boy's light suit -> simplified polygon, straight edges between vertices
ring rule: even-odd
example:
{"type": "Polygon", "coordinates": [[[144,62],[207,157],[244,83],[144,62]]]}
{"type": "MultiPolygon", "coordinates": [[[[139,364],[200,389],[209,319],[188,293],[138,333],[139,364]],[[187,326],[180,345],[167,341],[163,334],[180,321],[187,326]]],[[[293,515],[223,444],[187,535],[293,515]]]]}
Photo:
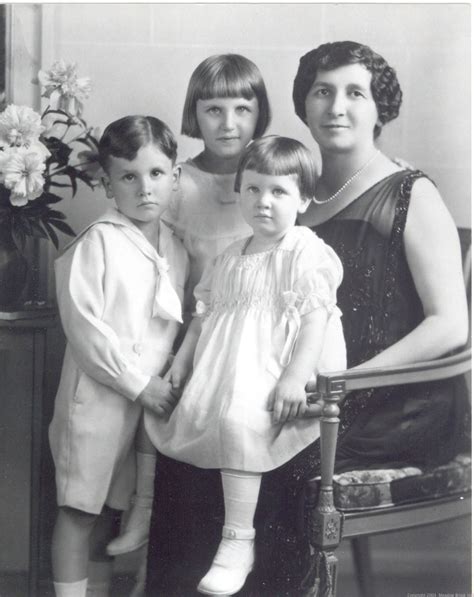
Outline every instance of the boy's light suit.
{"type": "Polygon", "coordinates": [[[49,434],[51,449],[55,463],[58,505],[66,505],[91,513],[99,513],[105,503],[117,509],[127,509],[134,489],[134,440],[142,408],[134,401],[150,381],[150,376],[163,374],[179,327],[184,286],[188,273],[188,257],[181,243],[167,226],[160,224],[159,255],[135,225],[115,209],[111,209],[73,241],[55,264],[58,305],[64,330],[68,341],[49,434]]]}

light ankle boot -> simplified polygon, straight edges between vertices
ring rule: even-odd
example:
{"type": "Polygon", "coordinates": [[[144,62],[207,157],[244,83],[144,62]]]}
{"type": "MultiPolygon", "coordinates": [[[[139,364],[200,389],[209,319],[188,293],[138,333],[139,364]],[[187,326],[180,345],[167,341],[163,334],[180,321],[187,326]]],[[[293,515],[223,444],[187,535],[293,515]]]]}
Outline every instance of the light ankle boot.
{"type": "Polygon", "coordinates": [[[209,595],[234,595],[242,588],[248,575],[252,570],[255,558],[254,545],[255,529],[240,529],[223,526],[222,539],[210,569],[200,582],[197,588],[198,592],[209,595]]]}
{"type": "Polygon", "coordinates": [[[109,543],[106,550],[110,556],[115,556],[134,551],[147,544],[149,535],[149,529],[154,493],[154,486],[156,459],[156,455],[147,453],[137,452],[137,473],[136,490],[129,516],[122,534],[109,543]]]}
{"type": "Polygon", "coordinates": [[[137,550],[147,544],[149,537],[149,530],[152,508],[152,498],[146,498],[135,496],[131,510],[123,533],[108,544],[106,550],[110,556],[115,556],[120,555],[137,550]]]}
{"type": "Polygon", "coordinates": [[[82,580],[73,582],[53,582],[56,597],[86,597],[88,578],[82,580]]]}

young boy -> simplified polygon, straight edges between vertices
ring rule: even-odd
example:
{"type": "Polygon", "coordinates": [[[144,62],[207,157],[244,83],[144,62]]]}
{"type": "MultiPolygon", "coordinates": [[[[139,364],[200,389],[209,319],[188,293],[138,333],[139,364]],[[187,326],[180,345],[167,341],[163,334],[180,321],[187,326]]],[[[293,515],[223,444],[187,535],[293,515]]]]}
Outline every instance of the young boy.
{"type": "MultiPolygon", "coordinates": [[[[181,302],[188,269],[188,257],[180,242],[160,220],[179,181],[179,168],[175,164],[177,148],[173,135],[164,123],[154,117],[128,116],[112,123],[106,128],[99,145],[100,162],[105,172],[104,184],[108,198],[114,198],[116,205],[79,235],[56,262],[57,297],[62,322],[68,342],[49,435],[55,465],[59,512],[53,535],[52,556],[55,592],[58,597],[82,597],[86,595],[89,558],[110,564],[103,548],[114,534],[115,510],[128,509],[135,486],[135,463],[134,440],[143,408],[161,417],[169,416],[176,402],[170,383],[161,378],[181,321],[181,302]]],[[[154,460],[148,461],[149,475],[153,481],[154,460]]]]}

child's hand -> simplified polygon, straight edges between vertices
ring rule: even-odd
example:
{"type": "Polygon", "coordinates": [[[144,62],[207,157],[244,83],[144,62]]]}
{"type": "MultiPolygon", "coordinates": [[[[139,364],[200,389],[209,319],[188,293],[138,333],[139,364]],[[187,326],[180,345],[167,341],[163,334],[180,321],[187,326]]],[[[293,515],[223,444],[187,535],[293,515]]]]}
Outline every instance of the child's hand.
{"type": "Polygon", "coordinates": [[[137,399],[140,401],[144,408],[148,409],[159,417],[168,418],[175,407],[178,399],[173,395],[171,383],[157,376],[155,377],[151,377],[150,381],[137,399]]]}
{"type": "Polygon", "coordinates": [[[299,417],[306,418],[321,418],[324,406],[324,402],[322,399],[318,399],[317,401],[307,405],[307,410],[299,417]]]}
{"type": "Polygon", "coordinates": [[[307,409],[305,386],[298,379],[290,377],[282,377],[270,397],[268,408],[273,411],[273,421],[275,424],[282,423],[293,420],[297,417],[303,417],[307,409]]]}
{"type": "Polygon", "coordinates": [[[172,389],[174,395],[179,397],[189,374],[189,366],[178,357],[173,360],[173,361],[169,369],[164,376],[163,380],[170,382],[172,389]]]}

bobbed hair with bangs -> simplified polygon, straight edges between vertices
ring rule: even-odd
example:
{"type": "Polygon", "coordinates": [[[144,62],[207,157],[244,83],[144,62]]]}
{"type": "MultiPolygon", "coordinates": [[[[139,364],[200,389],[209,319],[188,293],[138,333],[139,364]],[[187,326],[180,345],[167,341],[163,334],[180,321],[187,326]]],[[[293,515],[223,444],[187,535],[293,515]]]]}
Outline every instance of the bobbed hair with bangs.
{"type": "Polygon", "coordinates": [[[313,199],[316,183],[318,178],[317,169],[311,153],[304,145],[295,139],[274,135],[270,135],[253,141],[244,151],[239,162],[235,183],[235,191],[240,193],[243,171],[250,170],[263,174],[279,176],[296,176],[297,183],[302,199],[313,199]]]}
{"type": "Polygon", "coordinates": [[[177,143],[173,134],[167,125],[159,119],[153,116],[131,115],[119,119],[109,124],[106,128],[99,142],[98,151],[100,165],[107,172],[110,157],[118,157],[133,161],[141,148],[150,144],[154,145],[171,160],[174,165],[177,155],[177,143]]]}
{"type": "Polygon", "coordinates": [[[257,99],[259,111],[257,122],[253,138],[261,137],[265,132],[270,122],[271,114],[266,88],[261,73],[255,64],[243,56],[236,54],[223,54],[210,56],[198,65],[191,76],[187,91],[183,112],[181,133],[192,138],[202,138],[196,115],[196,105],[198,100],[205,100],[215,98],[235,98],[242,97],[248,100],[257,99]]]}

